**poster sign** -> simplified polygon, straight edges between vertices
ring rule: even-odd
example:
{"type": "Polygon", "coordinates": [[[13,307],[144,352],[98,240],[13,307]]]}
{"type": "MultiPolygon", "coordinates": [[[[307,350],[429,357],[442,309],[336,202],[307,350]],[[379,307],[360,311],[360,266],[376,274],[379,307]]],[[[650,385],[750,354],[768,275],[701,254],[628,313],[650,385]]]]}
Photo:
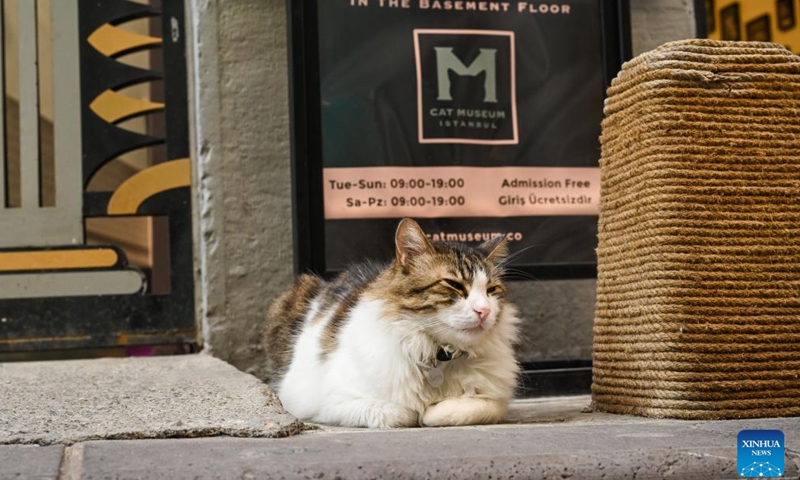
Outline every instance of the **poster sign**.
{"type": "Polygon", "coordinates": [[[510,236],[514,270],[545,278],[593,276],[599,204],[599,138],[605,88],[628,54],[626,1],[570,0],[544,2],[441,0],[290,0],[292,23],[293,153],[298,270],[331,273],[357,261],[386,259],[392,254],[394,229],[400,217],[414,217],[433,240],[477,243],[501,233],[510,236]]]}

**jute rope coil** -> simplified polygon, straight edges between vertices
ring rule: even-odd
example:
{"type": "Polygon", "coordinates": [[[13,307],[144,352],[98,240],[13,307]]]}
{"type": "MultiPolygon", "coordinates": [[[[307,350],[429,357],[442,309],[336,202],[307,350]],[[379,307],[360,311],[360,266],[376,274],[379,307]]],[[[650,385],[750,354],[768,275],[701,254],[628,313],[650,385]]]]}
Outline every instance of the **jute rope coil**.
{"type": "Polygon", "coordinates": [[[691,419],[724,419],[800,415],[800,59],[782,46],[768,43],[693,40],[670,43],[627,62],[608,91],[603,120],[597,290],[592,394],[596,408],[608,412],[691,419]]]}

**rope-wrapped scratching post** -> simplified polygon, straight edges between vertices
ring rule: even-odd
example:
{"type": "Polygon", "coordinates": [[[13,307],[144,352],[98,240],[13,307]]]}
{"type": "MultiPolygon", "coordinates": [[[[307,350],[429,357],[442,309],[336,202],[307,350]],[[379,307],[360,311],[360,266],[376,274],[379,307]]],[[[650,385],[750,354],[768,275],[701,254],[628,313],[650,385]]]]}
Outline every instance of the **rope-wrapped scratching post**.
{"type": "Polygon", "coordinates": [[[725,419],[800,415],[800,59],[778,44],[691,40],[670,43],[626,63],[610,88],[603,120],[597,290],[592,391],[595,408],[609,412],[691,419],[725,419]]]}

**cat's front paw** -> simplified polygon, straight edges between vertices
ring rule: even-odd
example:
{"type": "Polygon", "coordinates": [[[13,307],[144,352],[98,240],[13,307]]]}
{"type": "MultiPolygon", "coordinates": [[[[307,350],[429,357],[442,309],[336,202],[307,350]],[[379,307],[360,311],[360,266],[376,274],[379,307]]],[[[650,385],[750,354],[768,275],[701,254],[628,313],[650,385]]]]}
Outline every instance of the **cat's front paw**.
{"type": "Polygon", "coordinates": [[[352,427],[385,428],[410,427],[419,425],[419,415],[416,411],[401,405],[377,399],[361,398],[329,403],[311,419],[319,423],[352,427]]]}
{"type": "Polygon", "coordinates": [[[430,406],[423,415],[421,425],[430,427],[487,424],[498,423],[503,419],[507,411],[508,401],[466,397],[448,398],[437,404],[430,406]]]}
{"type": "Polygon", "coordinates": [[[390,404],[386,404],[381,407],[370,426],[372,428],[391,428],[414,427],[419,425],[419,416],[416,411],[399,405],[390,404]]]}

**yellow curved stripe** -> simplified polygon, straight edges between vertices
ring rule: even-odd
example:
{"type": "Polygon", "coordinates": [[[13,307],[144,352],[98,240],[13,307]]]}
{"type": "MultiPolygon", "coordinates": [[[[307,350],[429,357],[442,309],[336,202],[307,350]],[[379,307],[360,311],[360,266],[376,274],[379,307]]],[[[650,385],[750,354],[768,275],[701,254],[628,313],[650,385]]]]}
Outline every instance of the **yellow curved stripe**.
{"type": "Polygon", "coordinates": [[[112,124],[118,121],[136,115],[164,109],[164,104],[141,99],[132,98],[111,90],[106,90],[95,98],[90,105],[91,110],[107,122],[112,124]]]}
{"type": "Polygon", "coordinates": [[[104,24],[92,33],[87,40],[94,48],[105,56],[112,57],[122,52],[150,46],[160,45],[162,42],[162,38],[148,36],[135,33],[108,24],[104,24]]]}
{"type": "Polygon", "coordinates": [[[118,256],[116,250],[100,248],[102,249],[77,249],[34,251],[0,252],[0,271],[23,271],[46,270],[58,270],[92,268],[105,268],[114,266],[118,260],[118,256]]]}
{"type": "Polygon", "coordinates": [[[136,174],[127,180],[113,193],[108,206],[108,214],[114,215],[136,214],[140,206],[149,198],[158,193],[175,188],[190,186],[191,182],[191,175],[190,158],[165,162],[148,168],[136,174]]]}

